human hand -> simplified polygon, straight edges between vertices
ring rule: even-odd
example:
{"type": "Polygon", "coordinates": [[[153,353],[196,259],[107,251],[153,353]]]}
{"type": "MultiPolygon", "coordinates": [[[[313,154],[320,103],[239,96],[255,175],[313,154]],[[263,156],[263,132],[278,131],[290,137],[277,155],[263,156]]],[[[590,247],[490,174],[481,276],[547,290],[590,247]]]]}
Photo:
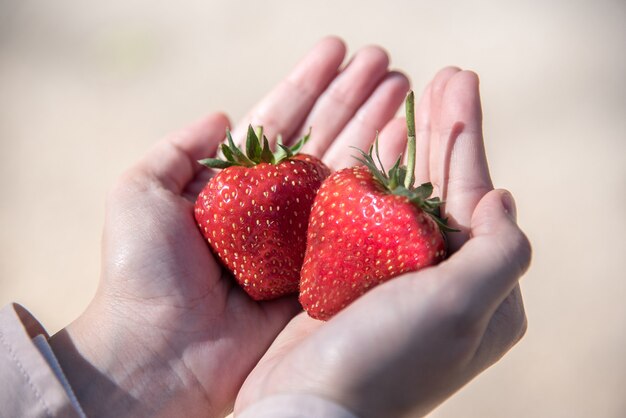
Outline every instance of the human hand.
{"type": "MultiPolygon", "coordinates": [[[[418,133],[417,185],[431,180],[438,195],[446,202],[443,213],[460,232],[449,234],[450,258],[435,267],[403,275],[373,289],[325,323],[311,319],[303,313],[294,318],[281,333],[246,381],[238,396],[235,411],[242,411],[250,405],[274,395],[287,393],[310,394],[333,400],[355,412],[359,417],[419,416],[427,413],[508,351],[525,334],[526,322],[521,296],[517,282],[530,263],[530,245],[516,223],[515,205],[510,193],[492,188],[482,141],[482,120],[477,75],[454,68],[446,68],[438,73],[426,90],[416,110],[418,133]]],[[[405,121],[400,119],[390,122],[380,134],[380,148],[387,166],[405,146],[405,121]]]]}
{"type": "MultiPolygon", "coordinates": [[[[214,114],[160,143],[136,165],[123,175],[109,196],[103,241],[102,276],[97,294],[83,315],[51,339],[51,344],[87,415],[92,416],[223,416],[230,410],[241,384],[283,327],[300,310],[294,297],[261,303],[251,300],[221,269],[198,230],[193,217],[193,201],[213,172],[201,168],[195,161],[215,153],[229,123],[224,115],[214,114]]],[[[258,104],[234,131],[234,138],[242,138],[247,124],[262,125],[270,139],[280,132],[287,143],[311,125],[314,134],[305,151],[318,156],[324,156],[329,164],[336,164],[349,145],[363,146],[352,138],[367,141],[392,118],[408,89],[408,81],[403,75],[389,71],[387,55],[379,48],[369,47],[357,52],[345,69],[340,69],[346,49],[341,40],[329,38],[321,41],[272,92],[258,104]]]]}

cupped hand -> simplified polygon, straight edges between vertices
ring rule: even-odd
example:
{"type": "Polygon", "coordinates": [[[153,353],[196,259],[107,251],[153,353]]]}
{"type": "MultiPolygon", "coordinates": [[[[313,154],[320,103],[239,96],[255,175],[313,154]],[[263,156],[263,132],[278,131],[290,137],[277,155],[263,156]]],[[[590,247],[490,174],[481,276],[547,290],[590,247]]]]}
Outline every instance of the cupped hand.
{"type": "MultiPolygon", "coordinates": [[[[193,215],[193,203],[200,189],[214,173],[199,166],[197,160],[215,154],[229,124],[224,114],[213,114],[159,143],[120,179],[109,196],[103,241],[101,282],[96,296],[83,315],[51,339],[51,343],[74,389],[88,416],[177,416],[222,416],[228,413],[244,380],[280,331],[299,310],[295,297],[260,303],[252,300],[223,272],[197,228],[193,215]]],[[[283,81],[262,100],[234,130],[234,138],[241,138],[248,124],[261,125],[272,140],[280,133],[288,143],[312,126],[314,139],[307,145],[309,153],[321,156],[329,149],[327,161],[332,165],[346,163],[339,158],[350,145],[362,145],[359,141],[368,141],[392,118],[408,89],[408,80],[402,74],[390,71],[387,54],[377,46],[359,50],[344,68],[342,64],[346,50],[343,42],[335,38],[327,38],[318,43],[283,81]]]]}
{"type": "MultiPolygon", "coordinates": [[[[373,289],[325,323],[311,319],[303,313],[294,318],[281,333],[246,381],[238,396],[235,411],[242,411],[252,404],[273,395],[288,393],[310,394],[333,400],[363,417],[420,416],[431,410],[507,352],[525,334],[526,322],[518,281],[530,263],[530,247],[527,239],[516,223],[515,205],[512,196],[504,190],[493,190],[483,144],[481,108],[477,75],[457,68],[444,68],[428,86],[416,110],[417,132],[417,183],[431,181],[437,194],[446,202],[443,211],[451,226],[461,231],[449,234],[450,257],[437,266],[398,277],[373,289]]],[[[405,120],[398,118],[389,122],[380,134],[380,147],[383,161],[388,168],[405,147],[405,120]]],[[[337,166],[350,164],[343,149],[336,143],[326,148],[326,157],[337,166]]]]}

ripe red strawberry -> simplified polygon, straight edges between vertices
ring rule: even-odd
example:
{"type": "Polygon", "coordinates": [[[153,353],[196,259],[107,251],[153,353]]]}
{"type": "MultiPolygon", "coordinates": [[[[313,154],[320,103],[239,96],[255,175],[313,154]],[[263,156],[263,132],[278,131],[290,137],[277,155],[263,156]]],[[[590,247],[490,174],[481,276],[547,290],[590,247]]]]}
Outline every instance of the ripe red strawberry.
{"type": "Polygon", "coordinates": [[[444,259],[446,255],[446,244],[442,229],[449,229],[438,216],[439,198],[430,198],[433,188],[429,182],[414,188],[415,135],[412,91],[407,98],[407,124],[409,132],[409,150],[408,167],[400,166],[400,158],[387,175],[379,160],[380,169],[374,161],[371,147],[368,154],[362,152],[364,166],[348,168],[334,173],[324,181],[315,200],[310,217],[307,239],[307,250],[301,274],[300,293],[300,302],[311,317],[326,320],[370,289],[400,274],[433,265],[444,259]]]}
{"type": "Polygon", "coordinates": [[[297,292],[300,273],[306,247],[306,230],[311,207],[317,191],[329,170],[320,160],[311,156],[297,153],[308,139],[308,134],[291,148],[283,146],[279,141],[277,152],[271,153],[267,139],[261,132],[258,136],[249,126],[245,154],[234,144],[228,132],[228,144],[221,145],[225,160],[209,159],[200,161],[206,166],[224,169],[210,180],[198,197],[195,206],[195,217],[201,231],[215,253],[247,293],[255,300],[270,299],[297,292]],[[262,147],[259,138],[264,138],[262,147]]]}

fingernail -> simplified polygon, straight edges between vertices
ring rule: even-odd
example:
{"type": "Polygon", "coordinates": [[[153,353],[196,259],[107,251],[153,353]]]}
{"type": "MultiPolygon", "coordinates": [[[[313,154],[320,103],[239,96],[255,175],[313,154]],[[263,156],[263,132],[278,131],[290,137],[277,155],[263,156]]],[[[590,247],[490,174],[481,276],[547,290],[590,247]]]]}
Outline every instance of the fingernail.
{"type": "Polygon", "coordinates": [[[517,214],[516,205],[513,196],[507,191],[503,190],[501,193],[501,201],[504,208],[506,214],[515,222],[517,222],[517,214]]]}

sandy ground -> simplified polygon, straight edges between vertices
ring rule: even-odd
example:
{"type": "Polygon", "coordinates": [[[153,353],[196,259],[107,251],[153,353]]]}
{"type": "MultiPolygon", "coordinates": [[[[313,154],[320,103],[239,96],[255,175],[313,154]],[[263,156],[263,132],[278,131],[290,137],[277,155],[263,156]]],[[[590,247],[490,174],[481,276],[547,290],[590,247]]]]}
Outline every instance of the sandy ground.
{"type": "Polygon", "coordinates": [[[454,64],[477,71],[481,75],[487,149],[496,186],[509,188],[517,197],[521,223],[534,243],[534,264],[522,283],[530,326],[525,339],[506,357],[433,413],[431,417],[626,417],[626,283],[626,249],[622,240],[626,233],[626,4],[621,0],[555,1],[533,8],[530,2],[411,2],[319,1],[306,8],[298,2],[166,2],[109,0],[105,2],[0,0],[0,253],[0,304],[18,300],[32,310],[53,333],[79,315],[95,292],[99,274],[99,244],[106,192],[116,177],[157,139],[209,111],[224,110],[236,120],[324,34],[344,36],[352,51],[373,42],[387,47],[393,65],[406,71],[419,91],[440,66],[454,64]]]}

